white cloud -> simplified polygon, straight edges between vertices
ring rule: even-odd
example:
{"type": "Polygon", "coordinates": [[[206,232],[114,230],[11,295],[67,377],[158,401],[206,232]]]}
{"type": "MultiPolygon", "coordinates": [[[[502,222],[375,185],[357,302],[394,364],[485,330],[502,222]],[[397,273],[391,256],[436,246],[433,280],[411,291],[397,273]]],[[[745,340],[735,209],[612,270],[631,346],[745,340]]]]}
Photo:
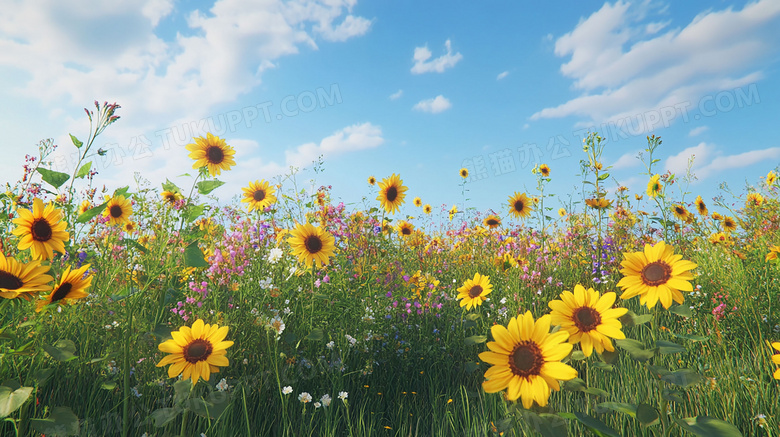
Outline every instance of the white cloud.
{"type": "Polygon", "coordinates": [[[426,46],[420,47],[416,47],[414,51],[413,59],[415,63],[411,69],[412,74],[420,74],[432,72],[443,73],[446,69],[454,67],[462,58],[462,54],[458,53],[452,54],[451,41],[448,39],[445,43],[447,53],[435,59],[428,61],[432,56],[431,52],[426,46]]]}
{"type": "Polygon", "coordinates": [[[417,103],[413,108],[413,109],[434,114],[442,112],[448,109],[452,106],[450,101],[446,98],[439,94],[437,97],[431,99],[423,100],[417,103]]]}
{"type": "Polygon", "coordinates": [[[326,158],[349,152],[375,148],[384,143],[381,128],[368,122],[346,127],[321,140],[320,144],[308,143],[299,146],[293,151],[285,151],[287,165],[302,167],[308,166],[321,155],[326,158]]]}
{"type": "Polygon", "coordinates": [[[775,147],[744,152],[738,154],[724,155],[713,145],[702,142],[696,146],[687,148],[679,153],[668,158],[665,163],[665,169],[679,175],[685,174],[690,157],[694,156],[692,171],[700,181],[711,176],[716,176],[727,170],[746,167],[767,160],[777,160],[780,156],[780,147],[775,147]]]}
{"type": "Polygon", "coordinates": [[[389,96],[389,99],[392,100],[396,100],[402,96],[403,94],[403,90],[399,89],[398,91],[389,96]]]}
{"type": "Polygon", "coordinates": [[[710,128],[707,126],[701,126],[694,128],[692,128],[688,135],[689,137],[693,137],[698,135],[708,130],[710,128]]]}
{"type": "Polygon", "coordinates": [[[343,42],[350,38],[364,35],[369,29],[373,21],[360,17],[356,17],[352,15],[349,15],[345,17],[344,21],[335,28],[332,28],[331,23],[328,23],[317,30],[321,33],[326,40],[332,41],[343,42]]]}
{"type": "Polygon", "coordinates": [[[624,154],[615,161],[611,166],[616,170],[624,169],[638,166],[640,164],[640,160],[636,157],[642,150],[636,150],[624,154]]]}
{"type": "Polygon", "coordinates": [[[509,75],[509,71],[504,71],[498,75],[496,79],[498,80],[502,80],[503,79],[509,75]]]}
{"type": "Polygon", "coordinates": [[[574,80],[573,87],[582,94],[558,106],[545,108],[532,115],[532,119],[578,116],[586,118],[585,124],[599,123],[633,116],[657,109],[690,102],[693,107],[705,95],[750,84],[764,77],[758,65],[777,50],[773,37],[780,20],[780,1],[761,0],[747,4],[740,10],[705,11],[697,16],[683,28],[674,28],[659,34],[666,23],[641,24],[649,15],[648,3],[632,4],[623,2],[607,3],[599,10],[580,22],[572,31],[558,38],[555,44],[555,55],[570,57],[561,67],[561,74],[574,80]]]}

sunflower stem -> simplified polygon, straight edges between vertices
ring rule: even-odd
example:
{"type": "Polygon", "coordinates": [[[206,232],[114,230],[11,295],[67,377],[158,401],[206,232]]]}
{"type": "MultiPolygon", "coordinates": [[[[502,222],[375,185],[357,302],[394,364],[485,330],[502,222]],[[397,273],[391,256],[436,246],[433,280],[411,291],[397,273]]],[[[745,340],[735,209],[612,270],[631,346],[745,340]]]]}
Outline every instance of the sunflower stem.
{"type": "Polygon", "coordinates": [[[180,429],[180,437],[185,437],[186,426],[189,414],[189,410],[186,406],[187,401],[191,398],[196,384],[190,384],[190,390],[187,397],[185,401],[185,408],[182,417],[182,421],[180,429]]]}

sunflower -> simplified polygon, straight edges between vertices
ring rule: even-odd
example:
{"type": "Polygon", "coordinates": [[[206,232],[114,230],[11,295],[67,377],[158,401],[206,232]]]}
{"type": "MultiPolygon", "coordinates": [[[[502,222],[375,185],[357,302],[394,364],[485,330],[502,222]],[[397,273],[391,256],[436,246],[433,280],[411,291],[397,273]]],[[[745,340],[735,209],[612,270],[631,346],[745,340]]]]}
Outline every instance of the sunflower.
{"type": "Polygon", "coordinates": [[[549,165],[543,164],[541,165],[540,165],[538,170],[543,177],[549,177],[550,171],[549,165]]]}
{"type": "Polygon", "coordinates": [[[723,220],[723,216],[716,212],[714,212],[711,217],[712,217],[713,220],[717,220],[718,221],[723,220]]]}
{"type": "Polygon", "coordinates": [[[203,320],[199,319],[193,323],[192,327],[183,326],[177,331],[171,332],[172,338],[158,345],[158,350],[171,354],[164,357],[156,366],[161,367],[172,363],[168,370],[168,374],[171,379],[181,374],[183,379],[191,379],[193,386],[201,378],[208,382],[211,373],[217,373],[220,367],[229,366],[229,361],[226,356],[226,349],[233,345],[233,341],[224,341],[229,329],[226,325],[221,328],[217,325],[204,324],[203,320]]]}
{"type": "Polygon", "coordinates": [[[454,216],[458,213],[458,210],[457,205],[453,205],[451,209],[449,211],[449,220],[452,221],[454,216]]]}
{"type": "Polygon", "coordinates": [[[552,309],[550,322],[554,325],[560,325],[563,330],[569,333],[569,343],[573,344],[580,343],[586,357],[591,355],[594,349],[600,354],[605,350],[614,353],[614,347],[610,338],[619,339],[626,339],[621,329],[623,324],[617,319],[627,313],[628,308],[612,308],[617,296],[614,292],[605,293],[602,297],[590,287],[587,291],[582,285],[576,284],[573,293],[566,290],[560,295],[561,300],[549,301],[548,306],[552,309]]]}
{"type": "Polygon", "coordinates": [[[597,209],[606,209],[611,207],[612,201],[607,199],[603,197],[598,197],[600,198],[585,199],[586,205],[592,208],[597,209]]]}
{"type": "Polygon", "coordinates": [[[778,254],[780,254],[780,245],[774,245],[769,248],[770,252],[766,255],[765,260],[765,262],[767,262],[778,259],[778,254]]]}
{"type": "Polygon", "coordinates": [[[249,212],[255,210],[262,211],[267,207],[276,202],[275,190],[266,180],[260,181],[250,182],[248,187],[242,188],[244,198],[242,199],[242,203],[249,203],[248,208],[249,212]]]}
{"type": "Polygon", "coordinates": [[[498,216],[494,215],[490,215],[484,219],[483,222],[483,226],[488,227],[491,229],[493,229],[501,225],[501,220],[498,216]]]}
{"type": "Polygon", "coordinates": [[[0,297],[8,299],[13,299],[19,297],[29,300],[31,294],[49,291],[52,287],[48,284],[54,279],[46,273],[49,271],[50,267],[46,265],[40,265],[41,261],[37,260],[26,263],[21,263],[11,257],[7,257],[0,251],[0,297]]]}
{"type": "MultiPolygon", "coordinates": [[[[779,365],[780,365],[780,354],[778,353],[773,353],[772,358],[773,363],[779,365]]],[[[774,342],[770,345],[776,350],[774,351],[780,352],[780,342],[774,342]]],[[[780,368],[777,368],[773,374],[773,378],[779,380],[780,380],[780,368]]]]}
{"type": "Polygon", "coordinates": [[[413,225],[405,221],[400,221],[397,226],[397,230],[398,234],[404,237],[411,235],[413,231],[414,227],[413,225]]]}
{"type": "Polygon", "coordinates": [[[168,204],[170,205],[174,205],[177,201],[181,200],[183,197],[180,193],[173,191],[175,192],[169,191],[163,191],[161,194],[162,199],[168,204]]]}
{"type": "Polygon", "coordinates": [[[714,245],[722,244],[727,242],[727,235],[722,232],[718,232],[713,234],[709,237],[709,242],[714,245]]]}
{"type": "Polygon", "coordinates": [[[531,202],[525,193],[520,193],[516,192],[511,196],[509,198],[509,203],[510,213],[517,217],[524,218],[529,216],[532,210],[531,202]]]}
{"type": "Polygon", "coordinates": [[[420,197],[415,197],[413,201],[414,206],[419,207],[423,206],[422,205],[422,201],[420,197]]]}
{"type": "Polygon", "coordinates": [[[92,208],[92,207],[91,203],[87,200],[83,200],[80,204],[77,211],[79,215],[83,214],[84,213],[88,210],[92,208]]]}
{"type": "Polygon", "coordinates": [[[310,267],[314,263],[320,266],[329,264],[329,258],[334,255],[335,243],[335,238],[321,227],[316,227],[309,223],[304,224],[306,225],[297,224],[295,229],[290,232],[290,236],[288,240],[293,250],[293,255],[297,256],[300,261],[310,267]]]}
{"type": "Polygon", "coordinates": [[[558,210],[558,214],[560,217],[564,217],[567,213],[565,209],[566,208],[561,208],[558,210]]]}
{"type": "Polygon", "coordinates": [[[459,171],[460,176],[464,179],[468,178],[469,174],[469,172],[467,168],[461,168],[459,171]]]}
{"type": "Polygon", "coordinates": [[[426,214],[431,214],[432,210],[432,208],[430,204],[425,204],[423,207],[423,212],[426,214]]]}
{"type": "Polygon", "coordinates": [[[677,218],[682,221],[687,221],[689,213],[686,208],[682,205],[680,204],[675,204],[677,205],[672,205],[670,208],[674,214],[676,218],[677,218]]]}
{"type": "Polygon", "coordinates": [[[547,405],[551,389],[556,391],[560,390],[559,380],[569,381],[577,376],[577,370],[561,362],[571,351],[573,346],[567,342],[569,334],[564,329],[550,335],[551,315],[545,315],[534,321],[532,313],[528,311],[523,315],[511,318],[507,327],[500,325],[492,325],[491,330],[492,337],[497,341],[488,342],[487,346],[490,350],[478,354],[481,360],[493,366],[485,372],[485,380],[482,385],[485,392],[492,393],[507,389],[506,398],[511,401],[522,398],[523,407],[529,409],[534,402],[543,407],[547,405]]]}
{"type": "Polygon", "coordinates": [[[759,207],[763,204],[764,200],[763,196],[761,194],[754,192],[747,194],[746,206],[749,207],[759,207]]]}
{"type": "Polygon", "coordinates": [[[661,193],[663,189],[663,185],[660,181],[660,175],[656,174],[653,175],[648,183],[646,192],[649,198],[653,198],[657,197],[661,193]]]}
{"type": "Polygon", "coordinates": [[[463,286],[457,289],[458,293],[456,300],[461,300],[460,305],[462,307],[466,306],[466,310],[469,310],[473,307],[481,305],[486,299],[488,294],[490,294],[493,289],[488,276],[485,276],[475,273],[474,278],[466,281],[463,286]]]}
{"type": "Polygon", "coordinates": [[[696,200],[695,203],[698,213],[703,216],[707,216],[708,214],[708,210],[705,203],[703,201],[702,197],[699,195],[696,200]]]}
{"type": "Polygon", "coordinates": [[[122,225],[129,221],[129,217],[133,212],[130,200],[123,196],[112,197],[107,203],[103,213],[104,216],[109,218],[107,223],[110,225],[115,225],[117,224],[122,225]]]}
{"type": "Polygon", "coordinates": [[[405,192],[409,189],[403,185],[403,182],[400,178],[400,176],[395,174],[385,179],[379,183],[380,188],[380,192],[377,198],[387,213],[395,213],[404,202],[405,192]]]}
{"type": "Polygon", "coordinates": [[[236,165],[234,158],[235,150],[230,146],[226,144],[225,140],[208,133],[206,138],[200,137],[194,138],[195,143],[186,144],[186,149],[190,151],[189,157],[196,161],[191,168],[196,169],[207,166],[210,176],[220,175],[222,170],[228,171],[232,165],[236,165]]]}
{"type": "Polygon", "coordinates": [[[369,176],[367,180],[370,185],[375,185],[376,183],[376,178],[373,176],[369,176]]]}
{"type": "Polygon", "coordinates": [[[32,211],[25,209],[17,209],[19,217],[11,221],[18,226],[11,232],[19,237],[18,250],[24,250],[29,248],[33,259],[44,260],[52,260],[54,251],[65,253],[64,242],[69,241],[69,235],[66,231],[67,223],[62,220],[62,211],[55,208],[54,204],[50,202],[44,207],[42,199],[34,198],[32,211]]]}
{"type": "Polygon", "coordinates": [[[63,273],[59,283],[49,295],[43,300],[39,300],[36,304],[36,312],[40,312],[45,306],[54,303],[60,305],[67,303],[69,304],[78,299],[81,299],[88,296],[86,289],[91,286],[92,279],[91,275],[84,275],[91,265],[85,263],[81,268],[72,271],[69,265],[63,273]]]}
{"type": "Polygon", "coordinates": [[[736,230],[737,226],[735,221],[733,217],[728,216],[724,216],[722,220],[722,226],[725,231],[731,232],[736,230]]]}
{"type": "Polygon", "coordinates": [[[766,185],[770,187],[776,182],[777,178],[777,176],[774,171],[771,171],[767,174],[766,179],[766,185]]]}
{"type": "Polygon", "coordinates": [[[659,300],[666,310],[671,306],[672,300],[682,304],[684,300],[681,291],[693,291],[690,281],[694,278],[690,271],[698,266],[697,264],[683,259],[681,255],[674,255],[674,247],[660,241],[653,246],[646,244],[643,251],[632,253],[625,253],[621,271],[624,276],[617,285],[623,289],[622,299],[627,299],[639,295],[641,304],[653,309],[659,300]]]}
{"type": "Polygon", "coordinates": [[[129,220],[123,225],[123,229],[124,229],[126,233],[130,234],[134,233],[137,229],[137,224],[134,222],[129,220]]]}

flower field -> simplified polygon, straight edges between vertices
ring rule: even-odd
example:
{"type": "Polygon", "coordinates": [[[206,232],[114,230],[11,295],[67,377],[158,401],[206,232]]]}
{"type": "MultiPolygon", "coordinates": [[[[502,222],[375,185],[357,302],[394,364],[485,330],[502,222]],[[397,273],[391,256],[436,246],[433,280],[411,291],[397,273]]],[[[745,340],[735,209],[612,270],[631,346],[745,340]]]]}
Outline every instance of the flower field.
{"type": "MultiPolygon", "coordinates": [[[[1,194],[0,325],[0,436],[163,436],[581,436],[773,436],[780,430],[780,328],[779,295],[780,213],[776,173],[772,170],[741,193],[726,192],[710,202],[685,191],[691,175],[657,174],[653,154],[663,143],[650,135],[643,156],[647,186],[645,191],[605,190],[609,169],[602,164],[603,138],[593,132],[583,144],[580,198],[557,211],[546,188],[556,171],[545,163],[534,167],[535,190],[506,192],[507,202],[481,212],[457,203],[437,210],[404,185],[402,175],[367,175],[364,209],[332,203],[328,185],[301,190],[293,173],[274,180],[247,181],[239,202],[218,207],[211,192],[223,185],[219,176],[242,163],[228,139],[210,135],[193,138],[178,174],[191,172],[189,186],[151,186],[142,179],[108,192],[91,166],[96,138],[119,118],[117,104],[97,104],[88,113],[91,133],[84,142],[70,135],[80,163],[73,175],[53,171],[46,163],[55,145],[43,140],[36,155],[28,155],[21,177],[1,194]],[[416,211],[413,217],[400,214],[400,206],[416,211]]],[[[451,169],[467,185],[468,169],[451,169]]]]}

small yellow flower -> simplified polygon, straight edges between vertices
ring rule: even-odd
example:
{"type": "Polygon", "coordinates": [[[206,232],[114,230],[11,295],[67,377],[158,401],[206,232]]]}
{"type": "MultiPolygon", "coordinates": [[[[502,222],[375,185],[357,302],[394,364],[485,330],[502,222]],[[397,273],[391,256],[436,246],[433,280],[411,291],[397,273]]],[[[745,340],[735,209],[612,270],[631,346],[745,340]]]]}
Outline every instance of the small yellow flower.
{"type": "Polygon", "coordinates": [[[468,178],[469,174],[469,172],[467,168],[461,168],[459,171],[460,176],[464,179],[468,178]]]}

